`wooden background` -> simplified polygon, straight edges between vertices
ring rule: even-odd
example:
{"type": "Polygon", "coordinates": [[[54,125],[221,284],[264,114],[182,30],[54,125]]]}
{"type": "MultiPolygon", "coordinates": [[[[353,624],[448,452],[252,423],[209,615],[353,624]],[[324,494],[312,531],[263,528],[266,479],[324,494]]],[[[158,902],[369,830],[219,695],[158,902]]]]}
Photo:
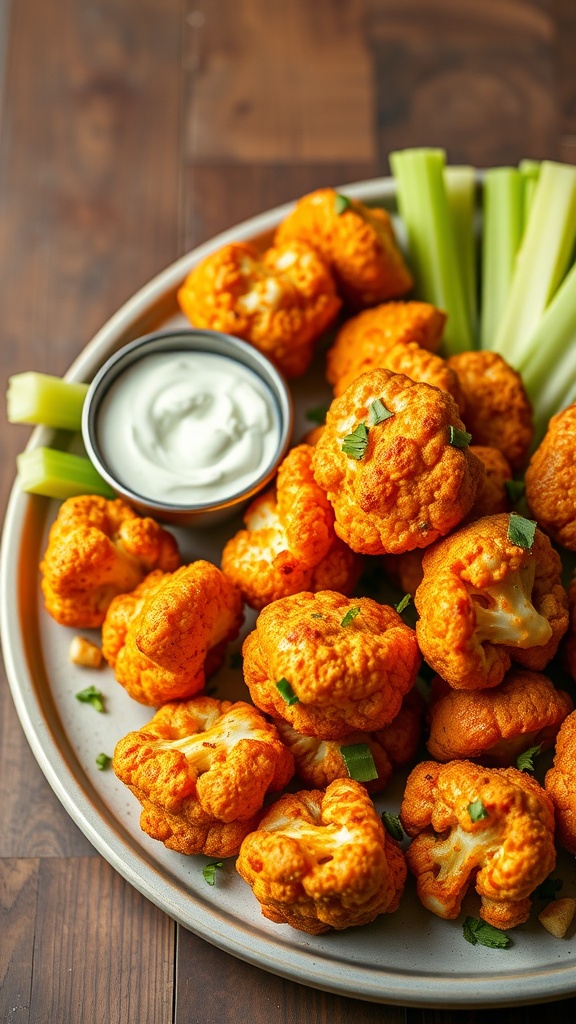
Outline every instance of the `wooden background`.
{"type": "MultiPolygon", "coordinates": [[[[2,377],[29,368],[61,374],[94,333],[135,290],[189,248],[246,217],[315,188],[386,174],[390,149],[420,144],[443,145],[451,161],[485,165],[544,157],[576,162],[576,5],[573,0],[197,0],[5,0],[0,9],[0,349],[2,377]]],[[[479,1021],[550,1022],[576,1012],[576,999],[536,1008],[449,1012],[380,1006],[325,994],[273,977],[233,959],[180,928],[127,885],[95,852],[58,803],[37,767],[18,722],[5,681],[0,688],[0,1019],[11,1024],[236,1024],[254,1022],[357,1024],[436,1024],[479,1021]]],[[[3,423],[0,481],[2,509],[14,476],[16,453],[24,446],[29,431],[3,423]]]]}

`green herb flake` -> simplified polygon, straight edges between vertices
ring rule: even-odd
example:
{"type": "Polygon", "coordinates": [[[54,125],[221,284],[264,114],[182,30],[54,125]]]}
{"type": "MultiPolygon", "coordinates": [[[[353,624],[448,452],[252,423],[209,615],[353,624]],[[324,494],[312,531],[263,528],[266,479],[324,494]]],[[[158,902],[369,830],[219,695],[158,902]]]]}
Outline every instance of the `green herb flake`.
{"type": "Polygon", "coordinates": [[[335,196],[334,207],[335,213],[339,216],[348,209],[350,208],[351,204],[350,198],[340,193],[336,193],[335,196]]]}
{"type": "Polygon", "coordinates": [[[364,423],[359,423],[353,432],[345,436],[342,445],[342,451],[348,456],[356,460],[361,460],[364,456],[368,442],[368,428],[364,423]]]}
{"type": "Polygon", "coordinates": [[[360,782],[366,782],[374,780],[378,778],[378,772],[375,765],[372,753],[368,745],[364,743],[352,744],[340,748],[349,777],[354,780],[360,782]]]}
{"type": "Polygon", "coordinates": [[[351,608],[347,611],[340,624],[342,627],[346,627],[359,615],[361,611],[360,607],[356,606],[351,608]]]}
{"type": "Polygon", "coordinates": [[[516,505],[524,495],[525,491],[525,481],[510,479],[504,481],[504,485],[508,499],[512,505],[516,505]]]}
{"type": "Polygon", "coordinates": [[[377,399],[370,404],[367,422],[369,426],[374,426],[394,416],[394,413],[387,408],[380,399],[377,399]]]}
{"type": "Polygon", "coordinates": [[[87,688],[75,694],[77,700],[81,702],[91,704],[94,709],[100,713],[104,712],[104,695],[92,685],[87,688]]]}
{"type": "Polygon", "coordinates": [[[479,798],[469,804],[467,808],[471,821],[475,823],[488,817],[489,816],[488,812],[480,799],[479,798]]]}
{"type": "Polygon", "coordinates": [[[463,449],[469,446],[472,440],[472,435],[466,431],[458,429],[451,425],[449,425],[449,444],[454,447],[463,449]]]}
{"type": "Polygon", "coordinates": [[[289,705],[293,705],[299,702],[299,698],[295,693],[290,683],[283,676],[276,684],[277,689],[285,701],[289,705]]]}
{"type": "Polygon", "coordinates": [[[532,772],[534,771],[534,759],[541,753],[542,745],[540,744],[524,751],[517,757],[516,764],[517,769],[521,771],[532,772]]]}
{"type": "Polygon", "coordinates": [[[532,548],[534,541],[535,533],[537,525],[535,521],[527,519],[515,513],[510,513],[507,535],[507,539],[518,547],[528,550],[532,548]]]}
{"type": "Polygon", "coordinates": [[[387,831],[396,841],[401,842],[404,837],[404,831],[401,824],[399,816],[395,815],[390,812],[384,811],[381,816],[383,824],[387,831]]]}
{"type": "Polygon", "coordinates": [[[311,618],[316,619],[323,619],[324,616],[320,613],[311,613],[311,618]]]}
{"type": "Polygon", "coordinates": [[[214,861],[207,864],[203,869],[202,873],[205,880],[208,884],[214,886],[216,879],[216,871],[224,866],[224,861],[214,861]]]}
{"type": "Polygon", "coordinates": [[[411,599],[411,595],[407,592],[403,597],[394,607],[397,613],[400,614],[407,608],[410,603],[411,599]]]}
{"type": "Polygon", "coordinates": [[[102,771],[109,769],[112,763],[112,757],[104,753],[101,753],[96,757],[95,762],[99,770],[102,771]]]}
{"type": "Polygon", "coordinates": [[[534,896],[540,900],[551,900],[555,898],[557,892],[563,887],[563,880],[561,879],[549,877],[542,882],[535,891],[534,896]]]}
{"type": "Polygon", "coordinates": [[[506,949],[510,944],[510,940],[507,934],[482,920],[477,918],[467,917],[463,924],[463,934],[465,939],[473,945],[480,944],[491,948],[500,949],[506,949]]]}
{"type": "Polygon", "coordinates": [[[328,407],[324,406],[317,406],[307,410],[306,415],[307,420],[321,426],[325,423],[328,410],[328,407]]]}

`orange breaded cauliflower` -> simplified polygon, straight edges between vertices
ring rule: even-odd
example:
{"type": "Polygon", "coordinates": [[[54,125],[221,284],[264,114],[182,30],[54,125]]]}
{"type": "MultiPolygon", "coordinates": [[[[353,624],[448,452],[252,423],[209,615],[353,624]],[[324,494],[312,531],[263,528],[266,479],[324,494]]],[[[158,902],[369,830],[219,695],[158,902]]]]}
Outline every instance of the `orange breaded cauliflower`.
{"type": "Polygon", "coordinates": [[[407,873],[403,854],[399,846],[385,831],[365,788],[352,780],[339,779],[331,783],[324,792],[316,790],[284,795],[266,813],[257,830],[244,838],[236,865],[238,872],[251,887],[265,917],[275,923],[284,924],[313,935],[369,923],[381,914],[395,911],[399,905],[407,873]]]}
{"type": "Polygon", "coordinates": [[[406,856],[409,868],[416,878],[418,896],[427,909],[443,919],[456,919],[468,889],[473,885],[481,899],[480,917],[493,926],[502,929],[515,927],[528,919],[531,904],[530,895],[555,867],[554,818],[550,799],[533,777],[514,768],[484,768],[465,759],[444,764],[428,761],[419,763],[408,778],[400,814],[404,829],[413,839],[406,856]]]}
{"type": "Polygon", "coordinates": [[[351,307],[358,309],[406,294],[412,287],[413,281],[397,243],[391,218],[387,211],[377,208],[369,208],[357,200],[341,196],[329,187],[311,193],[300,199],[293,210],[280,224],[275,234],[275,243],[283,245],[298,239],[315,247],[332,271],[340,294],[351,307]]]}
{"type": "Polygon", "coordinates": [[[545,777],[545,788],[554,806],[557,839],[570,853],[576,856],[576,710],[564,720],[557,737],[553,767],[548,770],[545,777]]]}
{"type": "Polygon", "coordinates": [[[420,662],[415,634],[392,608],[381,605],[369,598],[349,599],[330,590],[314,594],[304,592],[275,601],[260,612],[254,631],[243,641],[244,674],[253,702],[266,713],[287,720],[298,732],[326,739],[338,739],[356,730],[373,732],[390,723],[399,712],[403,697],[412,687],[420,662]],[[284,697],[285,683],[297,700],[284,697]]]}
{"type": "Polygon", "coordinates": [[[167,701],[193,696],[203,688],[206,676],[218,668],[224,655],[225,644],[236,637],[243,621],[242,600],[239,590],[216,566],[207,561],[199,560],[170,574],[153,573],[131,594],[117,596],[110,605],[102,630],[102,649],[118,680],[132,698],[143,704],[157,706],[167,701]]]}
{"type": "Polygon", "coordinates": [[[113,769],[118,778],[129,787],[143,807],[140,822],[143,831],[169,848],[184,854],[204,853],[209,856],[228,857],[236,854],[245,835],[254,829],[267,793],[281,790],[292,778],[294,767],[292,756],[281,742],[275,729],[252,705],[201,697],[197,699],[166,703],[146,726],[127,735],[116,744],[113,759],[113,769]]]}
{"type": "Polygon", "coordinates": [[[443,681],[435,680],[432,685],[433,698],[428,711],[430,731],[427,747],[432,757],[441,762],[465,758],[476,759],[489,766],[509,766],[514,764],[519,754],[537,745],[543,750],[552,746],[561,724],[574,707],[573,702],[568,693],[557,689],[544,674],[512,668],[498,687],[474,691],[454,690],[443,681]]]}
{"type": "Polygon", "coordinates": [[[572,677],[576,682],[576,571],[575,571],[568,589],[568,598],[570,619],[564,654],[565,658],[566,668],[572,677]]]}
{"type": "Polygon", "coordinates": [[[532,513],[541,527],[560,544],[571,551],[576,551],[576,403],[551,418],[546,434],[531,459],[525,475],[526,499],[532,513]]]}
{"type": "Polygon", "coordinates": [[[447,360],[448,366],[456,372],[464,395],[466,429],[471,433],[474,444],[498,448],[514,470],[521,468],[526,461],[533,434],[532,409],[520,376],[498,353],[486,350],[464,352],[451,356],[447,360]]]}
{"type": "Polygon", "coordinates": [[[304,243],[294,240],[269,249],[262,255],[250,243],[232,243],[224,246],[208,256],[191,270],[178,292],[178,301],[183,311],[194,326],[222,331],[246,340],[272,360],[287,377],[298,377],[308,368],[314,352],[314,343],[335,318],[341,306],[331,274],[316,250],[304,243]]]}
{"type": "Polygon", "coordinates": [[[387,367],[383,362],[388,352],[400,345],[416,345],[432,354],[439,348],[447,316],[432,305],[417,301],[388,302],[364,311],[345,321],[338,331],[334,343],[327,352],[326,374],[336,393],[341,393],[350,382],[362,373],[375,368],[387,367]]]}
{"type": "Polygon", "coordinates": [[[326,427],[314,450],[313,465],[316,480],[327,493],[335,511],[337,533],[353,550],[366,554],[396,554],[427,546],[454,528],[472,507],[483,471],[482,463],[466,448],[452,443],[464,428],[451,395],[423,383],[416,383],[405,376],[380,368],[360,376],[343,395],[333,401],[327,415],[326,427]],[[359,452],[355,442],[359,431],[363,433],[359,452]],[[373,421],[379,409],[381,420],[372,425],[373,421]]]}
{"type": "Polygon", "coordinates": [[[511,506],[505,484],[512,479],[512,470],[504,455],[496,448],[471,444],[470,450],[482,463],[484,467],[484,473],[478,490],[476,499],[466,519],[467,522],[490,515],[511,511],[511,506]]]}
{"type": "Polygon", "coordinates": [[[423,578],[414,599],[419,618],[416,628],[420,648],[426,662],[455,689],[480,689],[499,685],[513,660],[531,670],[542,671],[554,655],[568,624],[567,599],[561,580],[561,561],[545,534],[537,529],[531,549],[521,548],[508,539],[509,514],[483,517],[458,530],[429,549],[423,557],[423,578]]]}
{"type": "Polygon", "coordinates": [[[275,488],[256,498],[247,509],[244,518],[246,529],[239,531],[224,547],[221,565],[223,570],[241,590],[245,601],[253,608],[260,609],[272,601],[297,592],[332,589],[348,595],[353,591],[362,570],[362,558],[351,551],[336,536],[334,529],[334,512],[325,494],[314,480],[311,463],[313,450],[308,444],[302,444],[292,449],[279,468],[275,488]]]}
{"type": "Polygon", "coordinates": [[[72,497],[64,501],[50,530],[47,547],[40,565],[42,576],[42,590],[47,611],[58,623],[78,628],[95,628],[102,624],[109,604],[116,595],[131,590],[154,568],[172,572],[181,562],[175,537],[150,518],[142,518],[120,499],[110,500],[94,495],[72,497]]]}

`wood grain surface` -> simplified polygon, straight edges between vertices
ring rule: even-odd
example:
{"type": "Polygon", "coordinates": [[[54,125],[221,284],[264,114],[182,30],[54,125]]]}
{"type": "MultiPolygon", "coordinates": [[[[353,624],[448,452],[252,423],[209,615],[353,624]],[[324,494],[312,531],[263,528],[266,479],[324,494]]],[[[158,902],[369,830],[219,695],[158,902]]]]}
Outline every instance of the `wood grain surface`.
{"type": "MultiPolygon", "coordinates": [[[[341,184],[387,173],[390,149],[421,144],[444,145],[451,161],[487,166],[532,156],[576,161],[576,6],[570,0],[158,0],[6,0],[0,9],[2,82],[0,100],[0,358],[3,378],[29,368],[61,374],[107,318],[138,288],[186,250],[244,218],[320,186],[341,184]]],[[[180,927],[140,896],[98,855],[66,814],[37,767],[17,718],[5,680],[0,687],[0,1020],[17,1024],[235,1024],[243,1022],[394,1024],[470,1024],[481,1019],[523,1024],[571,1018],[576,1001],[497,1011],[404,1009],[330,995],[268,975],[225,954],[180,927]]],[[[15,474],[15,457],[29,437],[26,428],[7,425],[3,411],[0,484],[3,509],[15,474]]]]}

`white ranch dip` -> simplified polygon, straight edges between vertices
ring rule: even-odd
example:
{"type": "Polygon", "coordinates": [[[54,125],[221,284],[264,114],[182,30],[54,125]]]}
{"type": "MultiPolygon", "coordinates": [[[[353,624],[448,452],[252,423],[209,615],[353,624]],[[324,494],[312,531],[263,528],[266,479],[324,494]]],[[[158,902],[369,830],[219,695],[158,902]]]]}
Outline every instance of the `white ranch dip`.
{"type": "Polygon", "coordinates": [[[278,447],[280,432],[279,418],[274,399],[266,384],[252,371],[240,363],[221,355],[194,351],[152,353],[135,361],[118,376],[104,396],[97,416],[96,433],[103,459],[118,481],[145,498],[181,505],[216,503],[248,489],[274,460],[278,447]]]}

